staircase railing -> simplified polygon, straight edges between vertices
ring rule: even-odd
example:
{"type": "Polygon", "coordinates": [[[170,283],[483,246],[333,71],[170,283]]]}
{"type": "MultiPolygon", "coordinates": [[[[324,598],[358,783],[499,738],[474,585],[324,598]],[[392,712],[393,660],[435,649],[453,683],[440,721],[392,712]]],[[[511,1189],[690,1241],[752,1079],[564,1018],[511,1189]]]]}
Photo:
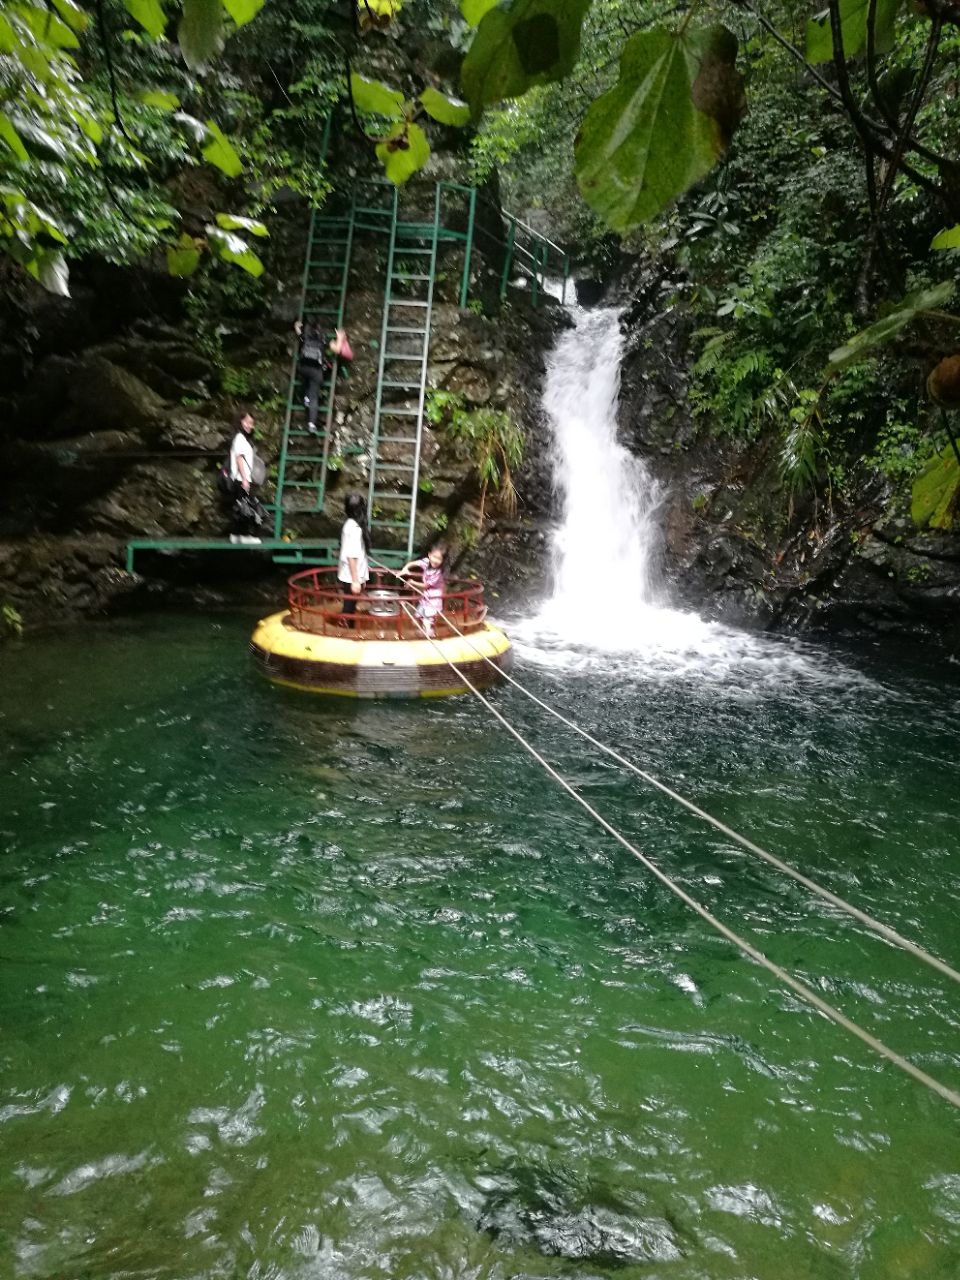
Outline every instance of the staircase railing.
{"type": "Polygon", "coordinates": [[[558,245],[515,216],[505,212],[503,216],[507,224],[506,245],[500,285],[500,298],[504,299],[511,276],[518,274],[530,282],[531,304],[537,307],[543,294],[546,278],[560,278],[562,282],[561,303],[565,303],[567,287],[570,276],[570,259],[568,254],[558,245]]]}

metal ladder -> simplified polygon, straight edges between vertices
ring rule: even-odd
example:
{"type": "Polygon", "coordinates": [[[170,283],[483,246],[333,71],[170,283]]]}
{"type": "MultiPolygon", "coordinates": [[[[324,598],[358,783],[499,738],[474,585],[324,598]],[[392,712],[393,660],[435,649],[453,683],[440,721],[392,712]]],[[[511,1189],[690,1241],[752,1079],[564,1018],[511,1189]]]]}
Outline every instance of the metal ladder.
{"type": "MultiPolygon", "coordinates": [[[[337,389],[337,360],[320,391],[317,433],[307,431],[305,407],[299,394],[298,356],[295,352],[291,365],[285,416],[278,467],[274,516],[274,537],[281,537],[286,498],[293,492],[305,491],[311,499],[296,509],[302,512],[318,512],[322,509],[326,486],[329,446],[337,389]]],[[[314,210],[311,215],[301,288],[299,319],[301,324],[314,320],[324,331],[342,326],[347,296],[354,234],[355,204],[353,199],[346,210],[338,214],[321,214],[314,210]]]]}
{"type": "Polygon", "coordinates": [[[435,187],[432,222],[402,222],[399,216],[399,193],[395,188],[393,195],[374,417],[371,436],[368,493],[368,510],[375,543],[383,545],[378,554],[396,559],[401,549],[408,560],[413,554],[429,350],[440,225],[440,186],[435,187]]]}

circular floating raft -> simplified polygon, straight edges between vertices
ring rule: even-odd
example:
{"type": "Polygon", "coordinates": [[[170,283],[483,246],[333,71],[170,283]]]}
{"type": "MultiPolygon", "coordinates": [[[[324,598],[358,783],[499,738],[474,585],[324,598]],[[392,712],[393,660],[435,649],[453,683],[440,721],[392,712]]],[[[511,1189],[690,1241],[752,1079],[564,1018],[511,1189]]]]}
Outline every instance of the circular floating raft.
{"type": "Polygon", "coordinates": [[[456,672],[460,672],[478,689],[493,685],[511,661],[511,644],[504,632],[487,622],[481,584],[473,583],[445,593],[443,616],[436,617],[434,638],[426,639],[412,613],[419,599],[415,590],[376,581],[362,595],[351,598],[326,570],[309,570],[290,579],[288,594],[290,607],[260,620],[253,634],[250,647],[260,671],[273,683],[310,692],[361,698],[434,697],[468,692],[456,672]],[[344,614],[343,605],[349,601],[357,612],[344,614]]]}

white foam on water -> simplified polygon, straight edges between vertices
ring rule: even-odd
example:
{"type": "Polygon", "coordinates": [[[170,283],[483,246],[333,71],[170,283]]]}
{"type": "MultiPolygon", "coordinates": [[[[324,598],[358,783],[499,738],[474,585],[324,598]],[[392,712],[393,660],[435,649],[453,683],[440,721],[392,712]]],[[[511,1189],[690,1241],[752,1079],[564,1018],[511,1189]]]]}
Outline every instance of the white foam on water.
{"type": "Polygon", "coordinates": [[[554,436],[554,479],[561,515],[553,540],[553,593],[536,615],[509,624],[519,655],[530,662],[573,669],[590,667],[599,650],[609,657],[604,666],[658,678],[688,678],[745,685],[802,677],[821,682],[870,682],[823,652],[790,639],[740,631],[669,606],[659,570],[660,532],[658,517],[665,493],[643,462],[618,441],[618,409],[623,342],[618,310],[610,308],[585,309],[570,307],[575,326],[561,335],[548,359],[542,402],[554,436]]]}

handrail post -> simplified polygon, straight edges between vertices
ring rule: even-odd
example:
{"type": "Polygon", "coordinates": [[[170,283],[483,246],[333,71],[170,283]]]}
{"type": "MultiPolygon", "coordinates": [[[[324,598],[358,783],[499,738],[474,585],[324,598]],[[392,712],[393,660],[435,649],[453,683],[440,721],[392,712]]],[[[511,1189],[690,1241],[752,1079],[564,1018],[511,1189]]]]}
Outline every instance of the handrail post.
{"type": "Polygon", "coordinates": [[[466,306],[469,292],[469,283],[476,205],[476,187],[470,187],[467,240],[465,249],[463,273],[460,294],[459,304],[462,309],[466,306]]]}
{"type": "Polygon", "coordinates": [[[501,301],[505,298],[510,267],[512,263],[514,245],[516,234],[516,220],[507,214],[510,223],[505,251],[504,264],[501,277],[500,296],[501,301]]]}
{"type": "Polygon", "coordinates": [[[536,243],[534,257],[533,276],[531,288],[531,302],[533,309],[538,306],[541,281],[542,265],[542,246],[536,243]]]}
{"type": "Polygon", "coordinates": [[[570,271],[570,262],[569,255],[564,255],[563,274],[563,280],[561,300],[561,304],[565,305],[566,294],[570,271]]]}

